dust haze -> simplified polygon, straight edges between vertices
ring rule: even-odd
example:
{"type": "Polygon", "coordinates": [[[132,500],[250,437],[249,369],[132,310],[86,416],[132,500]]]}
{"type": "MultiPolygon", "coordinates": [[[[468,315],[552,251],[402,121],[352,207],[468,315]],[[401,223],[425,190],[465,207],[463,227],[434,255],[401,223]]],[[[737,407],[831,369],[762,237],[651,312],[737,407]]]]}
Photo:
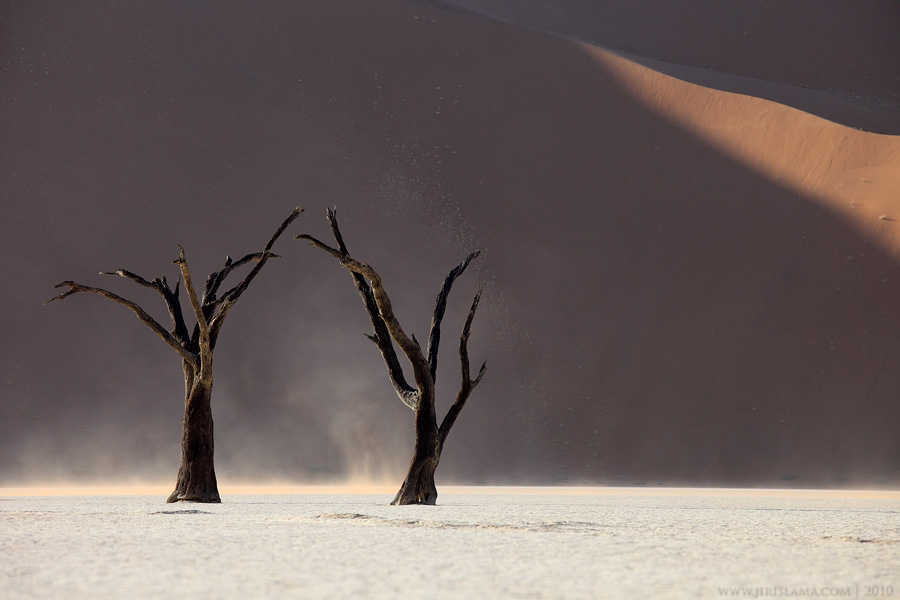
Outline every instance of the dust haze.
{"type": "Polygon", "coordinates": [[[652,36],[662,2],[583,4],[486,2],[478,15],[469,2],[343,1],[292,4],[227,2],[48,4],[12,0],[0,8],[0,196],[3,206],[0,374],[0,484],[175,480],[184,392],[179,359],[124,308],[92,296],[42,306],[66,278],[115,290],[166,322],[161,300],[130,282],[96,274],[125,267],[144,277],[176,277],[177,244],[183,244],[195,279],[221,267],[226,257],[259,251],[286,212],[298,204],[307,209],[277,243],[273,260],[235,307],[217,345],[213,401],[219,482],[400,482],[412,452],[413,414],[394,395],[352,279],[331,257],[292,238],[302,232],[327,240],[326,206],[335,206],[351,254],[379,269],[404,329],[424,340],[441,279],[470,251],[482,250],[451,294],[437,380],[439,413],[444,414],[459,386],[457,338],[474,292],[485,289],[468,348],[473,365],[488,360],[488,371],[454,428],[437,475],[439,484],[744,485],[770,487],[896,486],[900,481],[900,314],[894,308],[900,293],[900,186],[888,177],[866,188],[866,167],[897,171],[898,119],[897,51],[884,39],[900,22],[898,7],[874,3],[848,17],[838,3],[817,3],[819,21],[804,40],[808,48],[831,48],[828,23],[847,22],[856,70],[797,47],[785,32],[803,13],[792,8],[777,19],[761,6],[738,44],[696,31],[700,15],[725,18],[714,1],[671,21],[670,42],[652,36]],[[834,179],[866,189],[858,204],[837,207],[755,169],[638,100],[583,42],[665,63],[670,75],[697,68],[725,111],[735,86],[781,108],[770,126],[803,135],[808,162],[826,163],[844,154],[815,140],[855,127],[854,162],[834,179]],[[746,50],[784,48],[776,63],[746,50]],[[623,24],[615,32],[597,25],[614,16],[623,24]]]}

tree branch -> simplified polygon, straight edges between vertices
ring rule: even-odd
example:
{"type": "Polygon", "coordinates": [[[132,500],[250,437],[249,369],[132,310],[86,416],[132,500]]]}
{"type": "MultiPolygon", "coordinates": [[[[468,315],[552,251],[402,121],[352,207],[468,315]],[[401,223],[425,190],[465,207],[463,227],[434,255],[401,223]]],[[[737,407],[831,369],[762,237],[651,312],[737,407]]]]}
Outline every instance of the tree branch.
{"type": "MultiPolygon", "coordinates": [[[[225,266],[221,270],[214,272],[208,276],[205,286],[202,302],[207,313],[208,318],[212,316],[212,311],[222,300],[217,301],[216,296],[219,286],[232,271],[250,262],[261,260],[264,252],[250,253],[234,263],[230,256],[226,256],[225,266]]],[[[237,285],[222,296],[223,299],[235,292],[237,285]]],[[[274,258],[278,256],[270,253],[270,258],[274,258]]]]}
{"type": "MultiPolygon", "coordinates": [[[[362,274],[351,271],[355,285],[359,294],[362,299],[373,328],[374,335],[365,336],[374,343],[381,353],[388,370],[389,378],[395,390],[402,402],[415,411],[418,401],[418,391],[407,382],[401,365],[391,340],[391,335],[383,319],[367,279],[362,274]]],[[[339,248],[334,248],[309,235],[299,235],[294,238],[308,240],[310,244],[327,252],[343,263],[350,257],[339,228],[336,216],[336,210],[328,208],[325,214],[339,248]]]]}
{"type": "MultiPolygon", "coordinates": [[[[223,300],[217,301],[216,296],[219,287],[226,277],[234,270],[252,261],[262,259],[263,253],[259,252],[247,255],[238,261],[233,263],[230,256],[226,256],[226,264],[222,269],[213,273],[208,277],[203,299],[203,303],[205,307],[209,307],[208,310],[213,308],[219,304],[223,300]]],[[[235,291],[237,286],[222,295],[223,299],[235,291]]]]}
{"type": "Polygon", "coordinates": [[[290,224],[303,212],[302,208],[298,206],[292,212],[282,223],[272,236],[261,253],[248,255],[241,259],[236,265],[240,265],[253,260],[257,261],[253,268],[248,274],[242,282],[223,296],[223,301],[231,304],[235,303],[248,287],[252,281],[261,270],[269,258],[277,256],[270,252],[274,244],[279,238],[290,224]]]}
{"type": "MultiPolygon", "coordinates": [[[[215,301],[215,296],[222,281],[232,269],[232,260],[230,256],[226,256],[225,265],[223,268],[210,274],[205,283],[203,295],[201,299],[201,304],[206,307],[215,301]]],[[[207,319],[212,315],[207,313],[207,319]]]]}
{"type": "Polygon", "coordinates": [[[465,270],[471,261],[479,255],[481,251],[477,251],[470,254],[463,262],[458,265],[448,274],[436,299],[427,347],[427,355],[429,367],[431,371],[432,377],[436,382],[436,377],[438,358],[438,352],[441,333],[440,326],[445,313],[448,295],[454,282],[465,270]]]}
{"type": "Polygon", "coordinates": [[[152,281],[148,281],[132,272],[122,269],[112,272],[102,272],[101,275],[117,275],[135,282],[144,287],[154,289],[159,292],[165,302],[172,321],[172,328],[171,332],[182,345],[188,347],[190,340],[178,296],[180,277],[176,284],[174,292],[169,288],[165,278],[156,278],[152,281]]]}
{"type": "Polygon", "coordinates": [[[122,269],[120,269],[114,272],[101,272],[100,275],[117,275],[135,282],[142,286],[154,289],[159,290],[158,279],[152,282],[141,277],[132,272],[122,269]]]}
{"type": "MultiPolygon", "coordinates": [[[[419,401],[418,391],[407,382],[402,366],[395,351],[390,332],[381,314],[370,285],[365,276],[359,273],[351,272],[356,288],[362,299],[373,328],[374,336],[370,337],[379,349],[387,367],[390,379],[401,401],[415,411],[419,401]]],[[[336,216],[336,208],[326,210],[326,215],[334,237],[342,254],[349,258],[349,253],[339,228],[336,216]]]]}
{"type": "Polygon", "coordinates": [[[462,381],[460,390],[455,401],[444,418],[439,429],[439,438],[441,447],[471,393],[481,381],[486,370],[486,362],[483,363],[475,379],[470,380],[470,368],[467,345],[473,320],[483,291],[480,288],[474,299],[461,334],[459,351],[461,366],[462,381]]]}
{"type": "Polygon", "coordinates": [[[384,322],[390,335],[400,348],[413,367],[417,387],[421,390],[425,387],[433,387],[433,382],[427,362],[418,343],[404,332],[393,311],[390,299],[385,290],[381,279],[375,270],[369,265],[348,257],[341,262],[351,272],[364,276],[368,281],[381,318],[384,322]]]}
{"type": "Polygon", "coordinates": [[[295,237],[296,240],[306,240],[310,242],[310,244],[327,252],[339,260],[343,260],[347,255],[346,253],[334,248],[307,234],[302,234],[295,237]]]}
{"type": "Polygon", "coordinates": [[[200,360],[198,356],[184,347],[174,335],[168,331],[154,319],[141,307],[135,303],[105,289],[87,286],[71,281],[65,281],[55,286],[56,288],[69,287],[69,290],[48,300],[44,305],[56,300],[61,300],[73,294],[81,292],[97,294],[122,305],[129,309],[146,325],[152,330],[180,355],[182,359],[196,368],[200,367],[200,360]]]}
{"type": "Polygon", "coordinates": [[[174,262],[179,265],[191,306],[194,312],[199,333],[198,340],[200,362],[198,375],[202,383],[209,385],[212,379],[212,355],[208,322],[194,288],[189,271],[183,247],[179,245],[180,255],[174,262]]]}
{"type": "Polygon", "coordinates": [[[181,280],[180,276],[178,277],[174,291],[170,289],[164,276],[162,279],[162,284],[167,291],[164,295],[173,323],[173,334],[186,346],[190,343],[190,339],[184,318],[179,296],[181,280]]]}
{"type": "Polygon", "coordinates": [[[210,328],[211,343],[214,345],[226,316],[233,305],[241,296],[261,270],[269,258],[277,256],[270,252],[272,247],[290,224],[304,211],[298,205],[282,223],[272,236],[261,253],[247,255],[234,265],[240,265],[253,260],[255,256],[259,256],[255,265],[242,282],[222,296],[218,310],[212,318],[210,328]]]}

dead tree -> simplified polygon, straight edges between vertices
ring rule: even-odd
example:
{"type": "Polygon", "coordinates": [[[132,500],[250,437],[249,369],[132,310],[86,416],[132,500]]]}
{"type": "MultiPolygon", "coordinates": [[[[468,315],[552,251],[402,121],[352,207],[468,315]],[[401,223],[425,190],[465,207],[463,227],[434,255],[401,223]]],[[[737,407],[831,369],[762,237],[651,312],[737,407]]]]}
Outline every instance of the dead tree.
{"type": "Polygon", "coordinates": [[[373,335],[366,335],[379,349],[386,364],[391,382],[401,401],[415,411],[415,448],[407,475],[391,504],[397,505],[418,504],[435,505],[437,496],[434,476],[448,434],[474,388],[479,384],[486,370],[486,362],[482,365],[475,379],[471,379],[467,346],[471,326],[481,295],[480,289],[475,296],[461,334],[459,350],[462,380],[460,389],[452,406],[438,426],[435,402],[435,388],[438,352],[441,334],[441,323],[445,313],[447,298],[453,284],[479,252],[472,253],[446,276],[435,303],[427,348],[424,354],[415,337],[407,336],[393,312],[390,300],[383,286],[381,278],[371,266],[351,258],[340,233],[334,210],[328,209],[327,217],[337,244],[334,248],[308,235],[297,236],[337,258],[352,273],[358,291],[362,298],[374,330],[373,335]],[[412,367],[414,387],[407,382],[393,345],[392,339],[400,348],[412,367]]]}
{"type": "Polygon", "coordinates": [[[180,275],[173,290],[164,277],[149,281],[127,270],[100,274],[121,276],[145,287],[156,290],[163,298],[172,321],[171,330],[167,330],[137,304],[105,289],[87,286],[71,281],[64,281],[54,287],[68,287],[69,290],[47,301],[61,300],[73,294],[84,292],[94,293],[125,306],[178,353],[181,359],[185,385],[184,415],[182,424],[181,461],[175,489],[166,501],[220,502],[214,466],[213,420],[211,410],[211,395],[213,380],[212,365],[217,339],[226,316],[269,259],[276,256],[271,251],[274,244],[288,226],[303,210],[298,206],[275,232],[262,252],[248,254],[236,262],[227,257],[223,268],[210,274],[206,281],[202,297],[197,297],[183,249],[174,263],[180,266],[180,275]],[[219,295],[219,290],[228,275],[237,268],[255,262],[254,266],[239,284],[219,295]],[[182,278],[196,322],[192,330],[187,327],[179,298],[179,289],[182,278]]]}

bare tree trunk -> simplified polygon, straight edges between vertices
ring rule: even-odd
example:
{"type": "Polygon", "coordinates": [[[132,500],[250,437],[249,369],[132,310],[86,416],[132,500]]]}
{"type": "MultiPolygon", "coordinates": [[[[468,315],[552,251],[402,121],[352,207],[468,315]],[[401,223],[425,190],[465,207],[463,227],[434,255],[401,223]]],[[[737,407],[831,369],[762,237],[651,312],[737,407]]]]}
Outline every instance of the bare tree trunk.
{"type": "Polygon", "coordinates": [[[421,504],[435,505],[438,495],[434,479],[434,475],[440,460],[441,442],[436,420],[433,385],[430,388],[430,398],[420,397],[415,414],[415,446],[413,456],[405,479],[391,504],[396,505],[421,504]]]}
{"type": "Polygon", "coordinates": [[[213,423],[211,408],[211,381],[207,385],[197,377],[185,401],[185,411],[182,425],[181,460],[175,489],[167,499],[169,503],[181,501],[215,503],[220,502],[214,466],[214,446],[213,423]]]}
{"type": "Polygon", "coordinates": [[[439,459],[433,456],[421,455],[416,452],[410,465],[408,473],[399,490],[390,504],[395,505],[409,505],[414,504],[435,505],[438,496],[434,478],[439,459]]]}

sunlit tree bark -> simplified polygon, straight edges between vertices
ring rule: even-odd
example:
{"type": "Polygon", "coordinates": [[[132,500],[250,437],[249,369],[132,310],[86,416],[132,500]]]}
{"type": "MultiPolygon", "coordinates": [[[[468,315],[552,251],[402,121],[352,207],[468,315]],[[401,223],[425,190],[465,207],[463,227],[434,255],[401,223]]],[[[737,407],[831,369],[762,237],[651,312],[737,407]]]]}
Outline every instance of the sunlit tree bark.
{"type": "Polygon", "coordinates": [[[375,343],[384,358],[392,385],[402,402],[415,411],[415,447],[407,475],[391,504],[435,504],[437,497],[434,475],[449,432],[472,391],[480,382],[486,370],[486,363],[482,365],[476,377],[471,379],[467,347],[471,326],[481,295],[481,290],[476,294],[461,334],[459,351],[462,382],[455,401],[438,426],[435,403],[435,384],[442,321],[445,313],[447,300],[453,283],[479,253],[474,252],[448,274],[436,298],[426,352],[423,352],[415,337],[407,336],[393,312],[390,300],[379,275],[371,266],[353,259],[349,254],[339,229],[334,210],[328,209],[327,217],[338,248],[332,247],[309,235],[301,235],[294,239],[303,239],[334,256],[352,273],[358,291],[362,298],[374,330],[369,339],[375,343]],[[414,386],[408,384],[394,348],[395,342],[412,366],[414,386]]]}
{"type": "Polygon", "coordinates": [[[179,265],[180,275],[173,290],[164,276],[151,281],[126,270],[100,274],[121,276],[142,286],[156,290],[163,298],[172,322],[170,329],[166,329],[137,304],[105,289],[88,286],[66,280],[54,287],[60,288],[69,287],[67,291],[47,301],[61,300],[79,292],[97,294],[128,308],[181,357],[185,386],[184,414],[182,423],[181,460],[175,489],[166,501],[220,502],[214,466],[214,444],[211,405],[213,354],[221,327],[229,311],[259,273],[269,258],[277,256],[270,251],[277,240],[303,209],[297,207],[274,233],[262,252],[248,254],[236,262],[227,257],[223,268],[210,274],[206,281],[202,296],[196,294],[183,247],[174,263],[179,265]],[[247,264],[254,265],[240,283],[220,294],[221,285],[232,271],[247,264]],[[185,320],[179,296],[180,286],[182,279],[195,320],[195,326],[189,330],[185,320]]]}

